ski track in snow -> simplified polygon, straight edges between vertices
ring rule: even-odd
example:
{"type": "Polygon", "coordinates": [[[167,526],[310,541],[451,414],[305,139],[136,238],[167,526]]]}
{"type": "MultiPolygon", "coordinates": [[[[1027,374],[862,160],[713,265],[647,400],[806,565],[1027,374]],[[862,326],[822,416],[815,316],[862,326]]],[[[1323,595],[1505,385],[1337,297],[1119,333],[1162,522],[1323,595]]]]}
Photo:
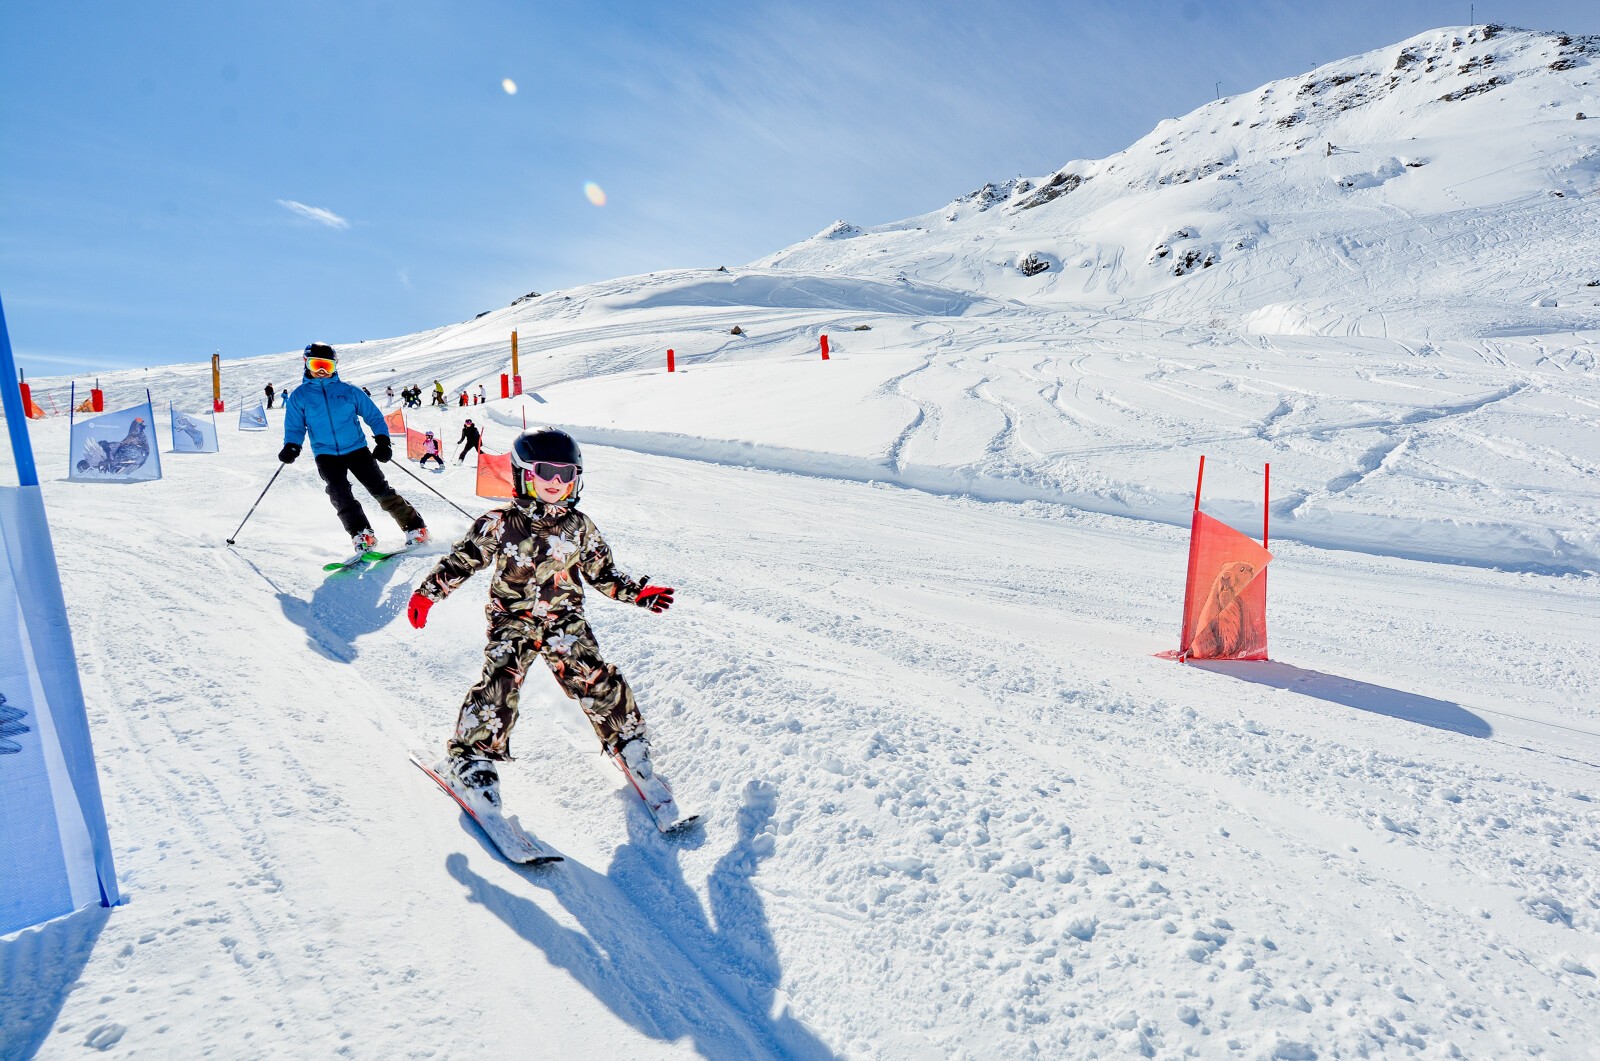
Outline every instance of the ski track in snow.
{"type": "MultiPolygon", "coordinates": [[[[405,760],[406,750],[439,746],[480,663],[482,586],[472,581],[419,633],[404,625],[400,604],[433,559],[421,555],[318,582],[332,520],[308,471],[295,469],[232,552],[220,546],[274,448],[272,438],[233,436],[217,501],[172,533],[165,507],[211,477],[206,458],[173,459],[169,478],[112,524],[95,517],[107,494],[51,486],[68,599],[98,602],[76,630],[128,904],[110,918],[46,1045],[46,1056],[115,1024],[119,1051],[437,1056],[537,1041],[580,1051],[601,1034],[651,1056],[788,1057],[1218,1052],[1382,1051],[1456,1044],[1469,1053],[1571,1048],[1593,1034],[1597,877],[1600,716],[1561,708],[1600,680],[1600,655],[1570,617],[1597,613],[1594,585],[1283,545],[1272,592],[1283,683],[1310,696],[1150,658],[1170,641],[1183,548],[1179,530],[1033,504],[990,503],[594,448],[587,504],[627,568],[677,584],[682,604],[661,618],[596,597],[590,611],[605,651],[632,679],[681,798],[709,813],[690,838],[662,840],[598,755],[586,724],[546,677],[531,674],[505,785],[508,807],[570,860],[551,870],[514,869],[405,760]],[[1477,610],[1494,595],[1516,626],[1486,629],[1477,610]],[[493,977],[463,976],[463,955],[492,956],[493,977]],[[226,1020],[225,1007],[278,1012],[275,1022],[226,1020]],[[1330,613],[1347,628],[1335,642],[1317,636],[1330,613]],[[1440,601],[1426,613],[1405,605],[1422,592],[1440,601]],[[127,666],[159,645],[158,666],[127,666]]],[[[457,533],[465,520],[412,489],[441,532],[457,533]]],[[[451,466],[440,487],[465,500],[470,470],[451,466]]]]}

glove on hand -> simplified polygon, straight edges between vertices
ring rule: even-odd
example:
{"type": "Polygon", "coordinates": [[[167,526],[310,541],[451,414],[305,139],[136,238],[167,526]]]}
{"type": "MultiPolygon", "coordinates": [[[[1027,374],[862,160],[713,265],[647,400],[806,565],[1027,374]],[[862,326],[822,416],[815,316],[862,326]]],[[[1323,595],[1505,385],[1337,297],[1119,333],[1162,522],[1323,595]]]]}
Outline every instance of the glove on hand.
{"type": "Polygon", "coordinates": [[[390,461],[393,455],[391,439],[386,434],[375,438],[373,446],[373,454],[376,460],[381,463],[386,463],[390,461]]]}
{"type": "Polygon", "coordinates": [[[658,614],[666,611],[673,602],[673,588],[647,585],[640,590],[635,603],[658,614]]]}
{"type": "Polygon", "coordinates": [[[285,464],[290,464],[294,462],[302,451],[302,445],[293,443],[286,443],[279,452],[278,459],[285,464]]]}
{"type": "Polygon", "coordinates": [[[414,593],[410,599],[407,612],[409,621],[414,628],[421,629],[425,627],[429,611],[435,602],[419,593],[414,593]]]}

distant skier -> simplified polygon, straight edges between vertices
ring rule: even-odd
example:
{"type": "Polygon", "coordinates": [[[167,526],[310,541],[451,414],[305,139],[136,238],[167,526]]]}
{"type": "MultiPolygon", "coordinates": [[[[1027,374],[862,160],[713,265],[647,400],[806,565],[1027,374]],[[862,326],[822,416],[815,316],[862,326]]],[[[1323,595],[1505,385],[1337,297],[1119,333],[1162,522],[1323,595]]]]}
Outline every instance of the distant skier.
{"type": "Polygon", "coordinates": [[[273,385],[269,382],[264,389],[266,400],[267,408],[270,409],[274,407],[275,391],[273,385]]]}
{"type": "Polygon", "coordinates": [[[478,386],[475,404],[483,404],[486,400],[486,394],[484,385],[480,383],[478,386]]]}
{"type": "Polygon", "coordinates": [[[433,384],[433,404],[442,407],[447,407],[445,396],[445,389],[440,381],[436,379],[433,384]]]}
{"type": "Polygon", "coordinates": [[[337,353],[326,343],[313,343],[304,348],[304,379],[285,402],[285,442],[278,459],[286,464],[293,463],[301,451],[308,432],[317,469],[341,521],[358,551],[374,548],[377,540],[368,518],[353,493],[348,477],[353,475],[405,532],[408,545],[426,542],[430,536],[421,515],[388,484],[378,464],[391,460],[392,446],[385,420],[372,399],[337,376],[337,353]],[[369,451],[360,421],[365,420],[373,433],[373,445],[369,451]]]}
{"type": "Polygon", "coordinates": [[[419,460],[419,466],[425,467],[430,459],[436,462],[442,470],[444,466],[441,454],[441,444],[432,431],[427,431],[422,445],[423,454],[419,460]]]}
{"type": "Polygon", "coordinates": [[[485,512],[422,582],[409,601],[408,616],[413,627],[422,629],[433,604],[449,595],[477,571],[493,565],[488,610],[490,625],[481,680],[467,692],[445,760],[437,770],[469,795],[499,810],[497,761],[510,761],[509,738],[517,720],[520,685],[528,667],[541,657],[567,695],[575,699],[592,724],[606,753],[625,771],[663,831],[680,819],[668,785],[653,770],[645,722],[628,685],[614,666],[605,662],[583,612],[584,581],[614,599],[664,613],[673,602],[673,590],[618,572],[609,549],[593,521],[576,507],[582,484],[582,456],[576,441],[563,431],[544,429],[523,433],[513,445],[511,455],[515,500],[485,512]]]}
{"type": "Polygon", "coordinates": [[[470,418],[464,421],[461,435],[458,441],[463,444],[458,457],[458,465],[464,463],[465,456],[470,452],[478,450],[481,445],[481,436],[479,430],[470,418]]]}

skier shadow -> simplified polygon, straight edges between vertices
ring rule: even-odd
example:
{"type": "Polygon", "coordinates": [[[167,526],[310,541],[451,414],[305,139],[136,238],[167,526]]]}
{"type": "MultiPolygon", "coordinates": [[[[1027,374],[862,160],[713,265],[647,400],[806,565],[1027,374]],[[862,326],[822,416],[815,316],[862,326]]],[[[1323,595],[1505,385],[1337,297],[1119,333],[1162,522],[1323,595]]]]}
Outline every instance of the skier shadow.
{"type": "Polygon", "coordinates": [[[468,889],[468,900],[484,906],[573,977],[618,1016],[649,1037],[669,1043],[689,1036],[702,1056],[720,1061],[740,1061],[757,1057],[831,1059],[837,1056],[780,1002],[781,970],[762,900],[752,884],[760,863],[775,851],[774,836],[764,829],[776,810],[776,787],[754,780],[747,785],[738,818],[738,838],[709,876],[710,918],[685,880],[677,858],[681,845],[661,837],[640,807],[628,808],[629,841],[617,849],[605,876],[570,858],[548,871],[529,871],[526,880],[550,892],[580,925],[578,931],[561,925],[532,900],[512,893],[473,872],[460,852],[446,858],[446,871],[468,889]]]}
{"type": "Polygon", "coordinates": [[[411,593],[407,582],[390,587],[389,582],[400,567],[393,561],[367,567],[333,573],[318,586],[308,602],[273,586],[286,619],[305,630],[309,647],[326,658],[341,663],[352,663],[359,654],[355,641],[388,625],[403,611],[411,593]]]}
{"type": "Polygon", "coordinates": [[[1300,693],[1334,703],[1472,737],[1485,738],[1493,735],[1493,727],[1487,720],[1455,703],[1271,661],[1191,660],[1189,665],[1258,684],[1300,693]]]}
{"type": "Polygon", "coordinates": [[[0,941],[0,983],[7,986],[0,994],[0,1058],[25,1058],[34,1056],[49,1035],[69,994],[76,985],[112,910],[95,905],[0,941]]]}

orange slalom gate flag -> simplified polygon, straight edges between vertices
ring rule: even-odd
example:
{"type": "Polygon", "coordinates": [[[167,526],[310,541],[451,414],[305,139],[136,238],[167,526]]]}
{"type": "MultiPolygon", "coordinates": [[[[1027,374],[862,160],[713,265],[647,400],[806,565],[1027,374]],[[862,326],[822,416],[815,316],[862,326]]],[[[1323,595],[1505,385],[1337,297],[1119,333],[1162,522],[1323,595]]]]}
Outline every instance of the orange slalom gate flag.
{"type": "Polygon", "coordinates": [[[81,412],[90,413],[95,411],[93,397],[86,399],[75,407],[75,412],[81,412]]]}
{"type": "Polygon", "coordinates": [[[406,428],[407,458],[414,461],[420,460],[424,454],[425,432],[414,429],[406,428]]]}
{"type": "Polygon", "coordinates": [[[1271,553],[1251,538],[1196,509],[1193,519],[1180,658],[1267,660],[1266,593],[1265,569],[1272,559],[1271,553]]]}
{"type": "Polygon", "coordinates": [[[395,410],[385,416],[385,421],[392,435],[404,435],[407,429],[404,415],[402,410],[395,410]]]}
{"type": "Polygon", "coordinates": [[[512,499],[515,495],[512,479],[512,469],[510,453],[500,454],[491,454],[480,451],[478,455],[476,493],[480,497],[496,499],[512,499]]]}

